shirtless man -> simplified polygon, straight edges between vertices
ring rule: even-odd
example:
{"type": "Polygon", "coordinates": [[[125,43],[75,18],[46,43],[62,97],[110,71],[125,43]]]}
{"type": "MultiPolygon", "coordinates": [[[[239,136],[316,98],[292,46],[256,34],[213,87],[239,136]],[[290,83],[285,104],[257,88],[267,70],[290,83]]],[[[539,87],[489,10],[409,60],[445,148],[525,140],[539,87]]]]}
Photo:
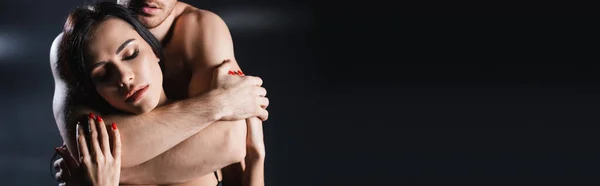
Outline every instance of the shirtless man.
{"type": "MultiPolygon", "coordinates": [[[[122,141],[121,184],[169,184],[184,183],[181,185],[216,185],[217,181],[212,172],[243,160],[246,155],[246,119],[257,121],[252,123],[260,123],[268,118],[268,112],[264,109],[268,104],[264,89],[255,89],[263,84],[260,78],[249,76],[233,76],[225,78],[216,88],[210,88],[213,72],[225,59],[232,59],[224,68],[234,71],[240,70],[235,60],[231,36],[227,27],[222,19],[212,12],[195,8],[187,4],[173,0],[120,0],[119,4],[126,6],[138,13],[138,18],[163,45],[166,59],[164,66],[164,88],[169,98],[178,101],[163,107],[158,108],[144,115],[121,115],[115,114],[102,116],[105,121],[116,122],[120,131],[122,141]]],[[[98,112],[90,105],[67,104],[71,98],[66,94],[68,88],[56,69],[57,57],[57,48],[62,38],[61,33],[52,44],[50,59],[55,82],[55,91],[53,105],[54,115],[61,135],[73,157],[78,157],[75,139],[75,124],[79,116],[98,112]]],[[[264,161],[264,152],[260,158],[264,161]]]]}

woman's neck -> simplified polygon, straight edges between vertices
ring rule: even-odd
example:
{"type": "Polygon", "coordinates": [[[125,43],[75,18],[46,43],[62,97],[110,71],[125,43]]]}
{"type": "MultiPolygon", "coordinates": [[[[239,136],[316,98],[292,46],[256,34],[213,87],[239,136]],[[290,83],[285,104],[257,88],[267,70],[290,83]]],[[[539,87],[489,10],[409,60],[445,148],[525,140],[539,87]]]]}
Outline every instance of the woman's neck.
{"type": "Polygon", "coordinates": [[[163,90],[160,97],[159,102],[157,106],[158,107],[168,104],[172,102],[170,99],[168,99],[164,91],[165,90],[163,90]]]}

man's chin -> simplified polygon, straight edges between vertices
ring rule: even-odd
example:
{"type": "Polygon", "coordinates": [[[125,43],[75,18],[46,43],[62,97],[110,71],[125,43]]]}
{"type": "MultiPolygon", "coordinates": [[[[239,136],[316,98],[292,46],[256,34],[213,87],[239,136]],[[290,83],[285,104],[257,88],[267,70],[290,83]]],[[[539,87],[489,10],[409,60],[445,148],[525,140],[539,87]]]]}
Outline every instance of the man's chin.
{"type": "Polygon", "coordinates": [[[157,27],[162,21],[155,16],[152,16],[138,15],[138,19],[142,24],[145,27],[149,29],[157,27]]]}

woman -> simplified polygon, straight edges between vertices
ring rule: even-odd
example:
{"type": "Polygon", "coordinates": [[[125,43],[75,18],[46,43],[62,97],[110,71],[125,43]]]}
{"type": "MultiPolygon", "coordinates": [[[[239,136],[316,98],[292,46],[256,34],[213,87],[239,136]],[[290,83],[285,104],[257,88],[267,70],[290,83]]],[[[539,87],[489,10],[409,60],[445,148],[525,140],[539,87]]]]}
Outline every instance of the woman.
{"type": "MultiPolygon", "coordinates": [[[[162,85],[162,70],[161,66],[164,59],[159,42],[132,15],[128,10],[114,3],[103,2],[92,5],[87,9],[78,9],[71,13],[65,27],[63,39],[60,47],[60,51],[58,67],[65,79],[71,80],[70,84],[76,87],[70,94],[77,97],[76,101],[89,102],[94,105],[102,105],[102,113],[125,112],[136,114],[143,114],[157,107],[169,103],[162,85]]],[[[248,127],[248,138],[249,156],[264,154],[264,146],[262,142],[262,130],[254,127],[248,127]]],[[[265,161],[261,158],[254,158],[244,163],[254,171],[245,171],[244,178],[250,181],[262,180],[262,171],[265,161]]],[[[102,174],[93,167],[84,162],[89,174],[102,174]]],[[[88,148],[95,150],[87,154],[108,154],[105,149],[88,148]]],[[[101,117],[97,117],[98,123],[102,122],[101,117]]],[[[94,118],[90,116],[90,122],[94,123],[94,118]]],[[[101,158],[91,155],[101,162],[101,158]]],[[[91,142],[98,139],[92,137],[91,142]]],[[[90,126],[90,131],[94,134],[90,126]]],[[[80,154],[85,155],[85,151],[80,154]]]]}

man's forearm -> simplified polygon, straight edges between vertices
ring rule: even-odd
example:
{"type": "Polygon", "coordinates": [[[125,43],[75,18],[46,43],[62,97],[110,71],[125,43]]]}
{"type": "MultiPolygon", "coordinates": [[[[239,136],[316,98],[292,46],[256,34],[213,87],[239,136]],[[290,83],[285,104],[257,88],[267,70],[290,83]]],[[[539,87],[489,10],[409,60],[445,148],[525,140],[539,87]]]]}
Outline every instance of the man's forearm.
{"type": "Polygon", "coordinates": [[[163,184],[182,183],[215,171],[233,163],[239,162],[244,159],[245,153],[246,124],[244,120],[230,122],[220,121],[215,122],[196,134],[162,154],[140,165],[128,168],[122,169],[121,183],[126,184],[163,184]]]}
{"type": "Polygon", "coordinates": [[[220,112],[216,101],[213,100],[209,91],[196,97],[176,102],[157,108],[150,112],[142,115],[113,115],[103,116],[106,121],[111,122],[115,122],[120,129],[122,141],[122,167],[126,168],[138,165],[151,159],[163,153],[197,133],[218,119],[220,112]]]}

